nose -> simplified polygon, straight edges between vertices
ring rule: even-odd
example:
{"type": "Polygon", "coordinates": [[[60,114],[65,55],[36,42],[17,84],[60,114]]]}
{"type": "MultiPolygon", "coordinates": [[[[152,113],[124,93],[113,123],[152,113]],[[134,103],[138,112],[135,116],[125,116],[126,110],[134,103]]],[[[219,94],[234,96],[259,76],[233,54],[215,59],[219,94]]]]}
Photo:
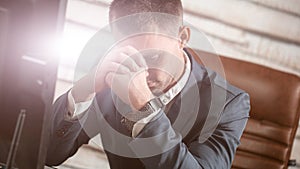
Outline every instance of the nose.
{"type": "Polygon", "coordinates": [[[147,81],[153,81],[154,79],[153,71],[149,69],[148,70],[148,76],[146,77],[147,79],[147,81]]]}

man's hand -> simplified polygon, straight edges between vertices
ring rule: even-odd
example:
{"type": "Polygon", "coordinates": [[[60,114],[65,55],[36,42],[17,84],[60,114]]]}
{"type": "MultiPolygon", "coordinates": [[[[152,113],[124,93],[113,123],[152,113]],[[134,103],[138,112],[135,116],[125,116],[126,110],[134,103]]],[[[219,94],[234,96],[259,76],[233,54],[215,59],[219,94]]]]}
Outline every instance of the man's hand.
{"type": "Polygon", "coordinates": [[[124,102],[129,105],[133,108],[138,110],[154,97],[147,84],[146,78],[148,75],[146,62],[142,56],[137,50],[130,46],[125,47],[119,48],[111,51],[99,66],[96,76],[96,91],[100,91],[105,87],[103,82],[106,82],[106,85],[111,88],[116,95],[124,102]]]}
{"type": "Polygon", "coordinates": [[[106,84],[106,75],[111,72],[118,72],[118,74],[126,74],[132,71],[130,69],[140,70],[143,66],[143,68],[147,67],[145,60],[141,56],[137,50],[130,46],[118,48],[117,47],[109,52],[101,61],[98,66],[93,69],[85,76],[81,79],[75,83],[72,89],[72,95],[74,98],[75,103],[82,102],[89,100],[94,97],[94,93],[102,92],[105,88],[112,86],[106,84]],[[135,55],[135,60],[128,56],[135,55]],[[126,66],[119,66],[126,63],[126,66]]]}
{"type": "Polygon", "coordinates": [[[114,72],[114,73],[110,72],[106,77],[106,81],[111,87],[115,94],[122,99],[122,101],[126,103],[136,110],[138,110],[142,107],[149,101],[153,98],[152,92],[150,90],[148,86],[146,81],[146,77],[148,73],[143,69],[138,70],[140,71],[135,71],[129,72],[126,74],[119,74],[118,72],[114,72]]]}

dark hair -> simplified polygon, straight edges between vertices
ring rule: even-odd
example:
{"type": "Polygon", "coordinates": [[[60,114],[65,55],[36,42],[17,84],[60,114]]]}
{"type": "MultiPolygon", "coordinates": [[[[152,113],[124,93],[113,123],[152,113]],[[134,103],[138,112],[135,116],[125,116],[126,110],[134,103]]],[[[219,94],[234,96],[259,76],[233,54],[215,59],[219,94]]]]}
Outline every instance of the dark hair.
{"type": "Polygon", "coordinates": [[[121,24],[117,24],[119,29],[122,24],[122,28],[118,30],[125,31],[131,31],[133,28],[142,31],[148,30],[151,27],[155,26],[161,29],[174,32],[174,31],[178,31],[178,25],[182,25],[182,14],[183,12],[181,0],[113,0],[110,6],[109,11],[109,20],[111,24],[120,18],[135,14],[140,16],[131,18],[121,24]]]}
{"type": "Polygon", "coordinates": [[[164,13],[181,17],[183,12],[181,0],[113,0],[110,5],[109,12],[109,18],[110,22],[121,17],[122,17],[138,13],[153,12],[155,12],[164,13]]]}

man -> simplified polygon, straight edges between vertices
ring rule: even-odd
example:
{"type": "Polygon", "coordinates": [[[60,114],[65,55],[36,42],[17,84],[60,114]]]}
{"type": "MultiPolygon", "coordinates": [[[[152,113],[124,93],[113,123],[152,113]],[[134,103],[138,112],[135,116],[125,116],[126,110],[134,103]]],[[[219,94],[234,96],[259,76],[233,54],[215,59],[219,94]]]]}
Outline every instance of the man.
{"type": "Polygon", "coordinates": [[[50,145],[48,149],[47,165],[58,165],[74,154],[81,145],[88,143],[90,138],[100,133],[105,151],[112,169],[135,168],[191,169],[200,168],[230,168],[241,136],[248,118],[249,108],[249,96],[241,90],[229,84],[217,74],[198,64],[186,46],[190,37],[190,29],[182,24],[182,5],[180,0],[114,0],[110,7],[110,24],[114,37],[119,40],[94,70],[88,75],[76,82],[73,88],[57,100],[54,105],[54,119],[50,145]],[[132,15],[133,17],[125,18],[132,15]]]}

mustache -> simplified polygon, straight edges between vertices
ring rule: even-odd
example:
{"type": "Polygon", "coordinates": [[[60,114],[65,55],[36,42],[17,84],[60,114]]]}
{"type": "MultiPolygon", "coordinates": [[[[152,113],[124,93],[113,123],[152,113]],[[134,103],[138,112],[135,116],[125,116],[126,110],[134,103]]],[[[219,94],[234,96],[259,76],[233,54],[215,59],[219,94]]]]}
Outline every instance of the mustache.
{"type": "Polygon", "coordinates": [[[158,86],[162,84],[162,82],[157,80],[149,80],[151,79],[147,80],[147,83],[150,88],[153,87],[154,87],[158,86]]]}

